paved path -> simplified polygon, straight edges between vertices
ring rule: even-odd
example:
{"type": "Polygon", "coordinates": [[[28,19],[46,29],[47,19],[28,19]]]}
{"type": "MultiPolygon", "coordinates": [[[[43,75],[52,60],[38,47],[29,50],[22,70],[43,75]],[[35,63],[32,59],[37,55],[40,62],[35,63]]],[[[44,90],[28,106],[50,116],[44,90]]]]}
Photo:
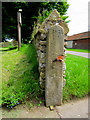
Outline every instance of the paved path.
{"type": "Polygon", "coordinates": [[[56,106],[54,110],[55,111],[49,111],[51,110],[47,107],[46,107],[43,105],[39,107],[35,106],[35,107],[29,109],[27,105],[21,104],[23,105],[19,105],[16,107],[17,108],[10,111],[3,109],[2,110],[2,117],[5,118],[88,118],[88,97],[85,97],[85,98],[77,100],[70,101],[69,103],[63,104],[61,105],[63,106],[56,106]]]}
{"type": "Polygon", "coordinates": [[[83,100],[73,101],[69,103],[61,105],[63,106],[58,106],[56,107],[58,112],[59,112],[59,113],[62,119],[63,118],[88,118],[88,99],[81,99],[83,100]]]}
{"type": "Polygon", "coordinates": [[[66,53],[74,55],[80,56],[88,58],[90,58],[90,53],[77,52],[71,51],[66,51],[66,53]]]}

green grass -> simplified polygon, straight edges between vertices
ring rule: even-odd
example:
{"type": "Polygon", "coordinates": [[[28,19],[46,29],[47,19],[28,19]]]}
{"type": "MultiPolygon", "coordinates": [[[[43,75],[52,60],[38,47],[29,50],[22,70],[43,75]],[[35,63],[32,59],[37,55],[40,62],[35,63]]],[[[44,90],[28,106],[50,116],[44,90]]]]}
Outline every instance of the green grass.
{"type": "Polygon", "coordinates": [[[88,60],[89,59],[78,56],[67,54],[66,61],[66,85],[63,90],[63,101],[71,99],[75,97],[79,98],[83,97],[88,94],[88,60]]]}
{"type": "Polygon", "coordinates": [[[77,49],[67,48],[68,52],[69,51],[81,52],[90,53],[90,50],[82,49],[77,49]]]}
{"type": "MultiPolygon", "coordinates": [[[[4,105],[4,106],[11,107],[20,103],[27,100],[31,101],[32,98],[38,98],[42,97],[41,90],[40,92],[39,77],[38,66],[36,50],[32,44],[29,45],[23,45],[19,52],[17,48],[15,49],[10,50],[10,49],[3,48],[2,53],[0,50],[0,55],[2,55],[2,66],[0,69],[2,69],[2,81],[0,81],[0,86],[2,82],[2,100],[0,100],[0,103],[4,105]],[[3,51],[6,50],[8,51],[3,51]]],[[[81,57],[67,54],[66,61],[66,85],[63,89],[63,102],[74,98],[74,97],[81,98],[88,94],[88,59],[86,58],[81,57]]],[[[1,89],[1,86],[0,88],[1,89]]],[[[1,90],[0,91],[1,93],[1,90]]],[[[90,90],[89,91],[90,93],[90,90]]]]}
{"type": "Polygon", "coordinates": [[[1,51],[6,50],[10,49],[6,47],[7,48],[4,48],[0,47],[0,51],[3,50],[1,51]]]}
{"type": "Polygon", "coordinates": [[[3,51],[2,54],[2,103],[4,106],[11,107],[24,101],[27,99],[31,99],[33,97],[39,97],[40,95],[39,77],[38,66],[37,60],[37,56],[36,51],[33,45],[24,45],[18,53],[18,49],[11,50],[7,51],[3,51]]]}

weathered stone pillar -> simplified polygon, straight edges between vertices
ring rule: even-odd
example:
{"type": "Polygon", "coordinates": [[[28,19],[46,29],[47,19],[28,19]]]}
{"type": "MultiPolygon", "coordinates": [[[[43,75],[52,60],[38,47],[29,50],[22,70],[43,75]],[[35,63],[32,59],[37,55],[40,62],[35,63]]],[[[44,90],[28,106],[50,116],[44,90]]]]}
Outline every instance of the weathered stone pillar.
{"type": "Polygon", "coordinates": [[[60,56],[64,55],[64,32],[63,28],[59,25],[55,25],[49,29],[47,42],[46,55],[46,79],[45,92],[46,102],[46,106],[61,105],[62,101],[62,95],[63,83],[62,85],[63,81],[63,61],[57,61],[53,62],[54,60],[58,58],[58,56],[60,56]]]}

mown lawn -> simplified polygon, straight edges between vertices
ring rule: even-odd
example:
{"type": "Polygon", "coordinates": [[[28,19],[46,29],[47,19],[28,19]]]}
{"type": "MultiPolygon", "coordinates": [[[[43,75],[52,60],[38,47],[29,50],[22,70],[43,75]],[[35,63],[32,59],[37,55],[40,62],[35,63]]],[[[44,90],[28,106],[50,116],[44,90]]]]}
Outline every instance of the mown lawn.
{"type": "MultiPolygon", "coordinates": [[[[0,69],[2,69],[2,99],[1,97],[0,103],[5,106],[8,107],[12,108],[14,106],[21,103],[26,100],[30,100],[29,101],[33,98],[39,99],[38,98],[42,97],[41,90],[40,92],[39,77],[38,66],[36,50],[32,44],[28,45],[23,45],[20,51],[18,53],[18,49],[9,50],[11,49],[5,49],[6,51],[5,50],[4,52],[4,47],[2,52],[0,50],[0,55],[2,54],[2,68],[1,67],[0,69]]],[[[66,61],[66,85],[63,89],[63,102],[73,98],[74,97],[80,98],[83,97],[88,94],[88,59],[86,58],[81,57],[67,54],[66,61]]],[[[0,83],[1,85],[1,80],[0,83]]],[[[41,104],[41,101],[40,102],[41,104]]]]}
{"type": "Polygon", "coordinates": [[[66,61],[66,85],[63,90],[63,101],[71,99],[75,97],[79,98],[83,97],[88,94],[88,59],[83,57],[73,55],[67,54],[66,61]]]}
{"type": "Polygon", "coordinates": [[[90,50],[82,49],[77,49],[67,48],[68,52],[69,51],[81,52],[90,53],[90,50]]]}

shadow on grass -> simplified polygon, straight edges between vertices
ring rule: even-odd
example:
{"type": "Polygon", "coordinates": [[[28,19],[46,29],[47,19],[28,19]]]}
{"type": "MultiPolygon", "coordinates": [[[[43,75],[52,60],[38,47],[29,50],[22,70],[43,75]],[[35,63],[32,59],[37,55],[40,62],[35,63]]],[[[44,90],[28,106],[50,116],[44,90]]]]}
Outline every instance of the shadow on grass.
{"type": "Polygon", "coordinates": [[[1,49],[3,50],[0,50],[0,52],[3,51],[8,51],[13,50],[17,48],[17,46],[13,47],[12,47],[5,50],[1,49]]]}
{"type": "Polygon", "coordinates": [[[20,60],[15,66],[15,67],[14,71],[13,71],[9,81],[7,85],[7,87],[6,89],[3,85],[3,89],[5,93],[4,95],[3,93],[3,102],[5,103],[4,106],[12,108],[15,106],[28,100],[32,102],[33,104],[33,99],[37,102],[35,103],[39,103],[43,98],[40,88],[39,79],[39,75],[38,66],[36,50],[32,44],[30,44],[30,46],[29,44],[27,48],[27,46],[22,48],[19,53],[21,53],[23,57],[20,60]]]}

